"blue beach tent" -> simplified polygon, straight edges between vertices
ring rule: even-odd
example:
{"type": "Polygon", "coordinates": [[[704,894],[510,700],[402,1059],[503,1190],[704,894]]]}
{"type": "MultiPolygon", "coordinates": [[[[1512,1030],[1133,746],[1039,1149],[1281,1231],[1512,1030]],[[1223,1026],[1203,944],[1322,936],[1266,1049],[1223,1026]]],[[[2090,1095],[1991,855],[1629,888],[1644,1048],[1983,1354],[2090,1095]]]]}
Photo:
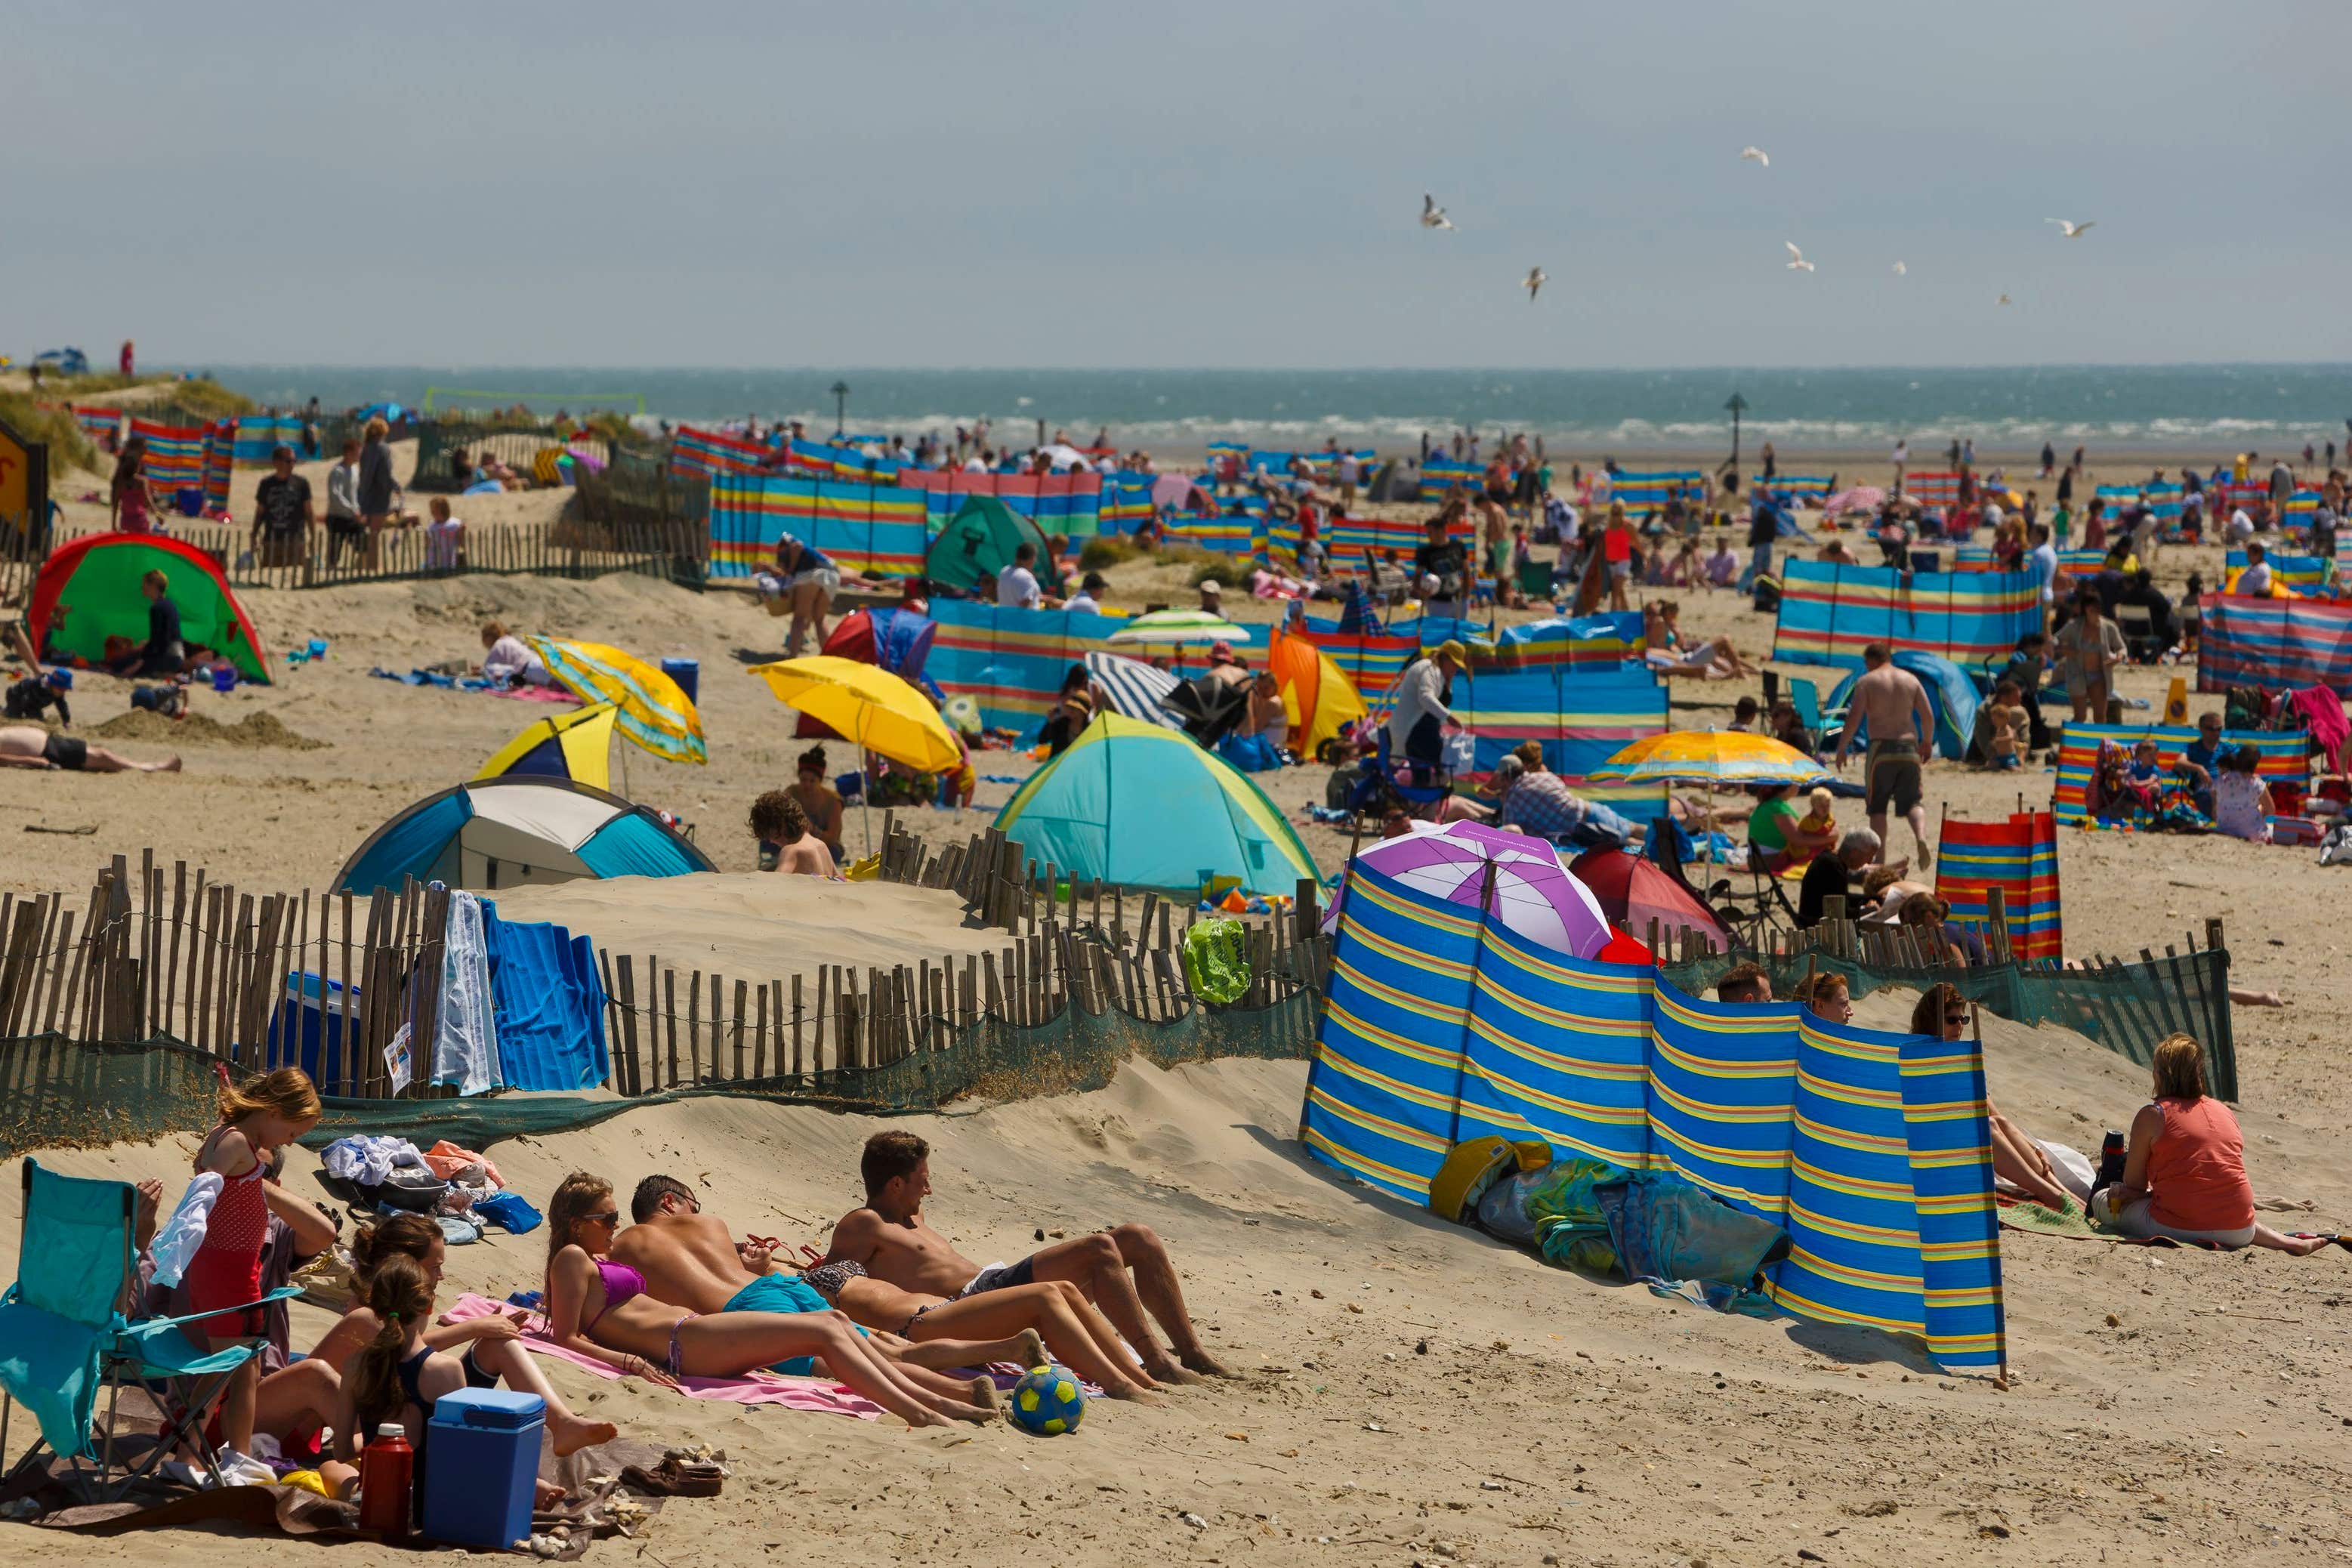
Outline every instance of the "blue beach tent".
{"type": "Polygon", "coordinates": [[[376,830],[352,857],[335,880],[335,890],[363,894],[401,886],[404,876],[479,892],[529,885],[635,875],[666,877],[714,869],[705,856],[646,809],[591,785],[547,776],[508,775],[455,785],[415,803],[376,830]]]}
{"type": "MultiPolygon", "coordinates": [[[[1963,761],[1975,731],[1977,717],[1982,700],[1974,682],[1957,664],[1937,655],[1904,648],[1892,653],[1894,664],[1916,676],[1925,688],[1935,716],[1935,743],[1937,754],[1948,760],[1963,761]]],[[[1844,708],[1863,670],[1851,671],[1832,694],[1827,705],[1832,711],[1844,708]]],[[[1866,724],[1858,724],[1857,743],[1865,737],[1866,724]]]]}

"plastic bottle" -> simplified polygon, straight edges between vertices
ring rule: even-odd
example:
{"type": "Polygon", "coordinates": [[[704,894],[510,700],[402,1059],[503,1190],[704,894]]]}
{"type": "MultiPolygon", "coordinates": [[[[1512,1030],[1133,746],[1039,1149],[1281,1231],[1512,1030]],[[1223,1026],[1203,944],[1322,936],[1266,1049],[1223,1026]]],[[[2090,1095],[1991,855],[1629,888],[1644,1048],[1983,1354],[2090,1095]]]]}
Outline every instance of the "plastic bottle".
{"type": "Polygon", "coordinates": [[[360,1529],[389,1538],[405,1537],[411,1531],[413,1479],[415,1454],[401,1423],[380,1424],[377,1435],[363,1449],[361,1461],[360,1529]]]}

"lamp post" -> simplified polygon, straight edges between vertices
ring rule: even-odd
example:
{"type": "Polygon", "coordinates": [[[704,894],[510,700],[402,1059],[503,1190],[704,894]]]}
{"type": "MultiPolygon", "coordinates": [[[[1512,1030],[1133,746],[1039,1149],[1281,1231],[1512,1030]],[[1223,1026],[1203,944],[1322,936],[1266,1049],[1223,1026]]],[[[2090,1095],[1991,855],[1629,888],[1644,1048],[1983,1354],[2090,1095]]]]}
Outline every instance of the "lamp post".
{"type": "Polygon", "coordinates": [[[1736,390],[1734,395],[1724,406],[1732,415],[1732,446],[1729,466],[1735,472],[1738,467],[1740,440],[1740,419],[1747,405],[1743,396],[1736,390]]]}
{"type": "Polygon", "coordinates": [[[845,433],[845,403],[851,390],[846,383],[838,380],[828,389],[836,400],[836,438],[845,433]]]}

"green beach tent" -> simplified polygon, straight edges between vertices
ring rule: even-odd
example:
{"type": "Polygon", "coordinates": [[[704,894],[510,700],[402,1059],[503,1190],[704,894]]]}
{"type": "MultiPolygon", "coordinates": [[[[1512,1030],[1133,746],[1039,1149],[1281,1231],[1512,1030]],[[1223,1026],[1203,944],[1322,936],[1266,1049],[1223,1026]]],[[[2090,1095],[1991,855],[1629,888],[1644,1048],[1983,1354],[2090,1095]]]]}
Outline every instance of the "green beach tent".
{"type": "Polygon", "coordinates": [[[993,583],[1000,570],[1013,563],[1017,546],[1024,542],[1035,545],[1041,584],[1049,573],[1046,538],[1033,521],[1021,516],[997,497],[971,494],[930,547],[926,556],[925,575],[930,581],[965,591],[993,583]]]}
{"type": "Polygon", "coordinates": [[[1291,893],[1301,878],[1320,880],[1312,857],[1298,834],[1255,784],[1181,731],[1108,712],[1097,717],[1063,754],[1034,773],[1002,809],[994,826],[1024,845],[1027,857],[1078,879],[1165,890],[1192,891],[1207,877],[1235,877],[1247,892],[1291,893]]]}
{"type": "Polygon", "coordinates": [[[183,640],[209,648],[235,666],[246,680],[266,684],[271,680],[268,657],[252,624],[212,558],[188,542],[160,534],[111,532],[84,536],[58,547],[46,559],[37,576],[28,619],[35,644],[96,663],[104,658],[104,639],[111,634],[142,643],[148,636],[150,605],[141,587],[150,569],[163,573],[169,595],[180,612],[183,640]]]}

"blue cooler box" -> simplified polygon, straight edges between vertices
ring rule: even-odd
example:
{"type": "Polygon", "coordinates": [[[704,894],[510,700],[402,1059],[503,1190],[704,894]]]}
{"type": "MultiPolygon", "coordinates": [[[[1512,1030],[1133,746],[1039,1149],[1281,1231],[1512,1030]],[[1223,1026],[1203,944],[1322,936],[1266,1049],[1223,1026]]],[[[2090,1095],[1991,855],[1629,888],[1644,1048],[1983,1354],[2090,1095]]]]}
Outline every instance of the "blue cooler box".
{"type": "Polygon", "coordinates": [[[661,668],[681,689],[690,702],[698,702],[698,659],[665,658],[660,662],[661,668]]]}
{"type": "Polygon", "coordinates": [[[426,1436],[429,1458],[421,1531],[430,1540],[502,1551],[529,1537],[544,1422],[542,1398],[500,1388],[467,1388],[440,1396],[435,1405],[426,1436]]]}

